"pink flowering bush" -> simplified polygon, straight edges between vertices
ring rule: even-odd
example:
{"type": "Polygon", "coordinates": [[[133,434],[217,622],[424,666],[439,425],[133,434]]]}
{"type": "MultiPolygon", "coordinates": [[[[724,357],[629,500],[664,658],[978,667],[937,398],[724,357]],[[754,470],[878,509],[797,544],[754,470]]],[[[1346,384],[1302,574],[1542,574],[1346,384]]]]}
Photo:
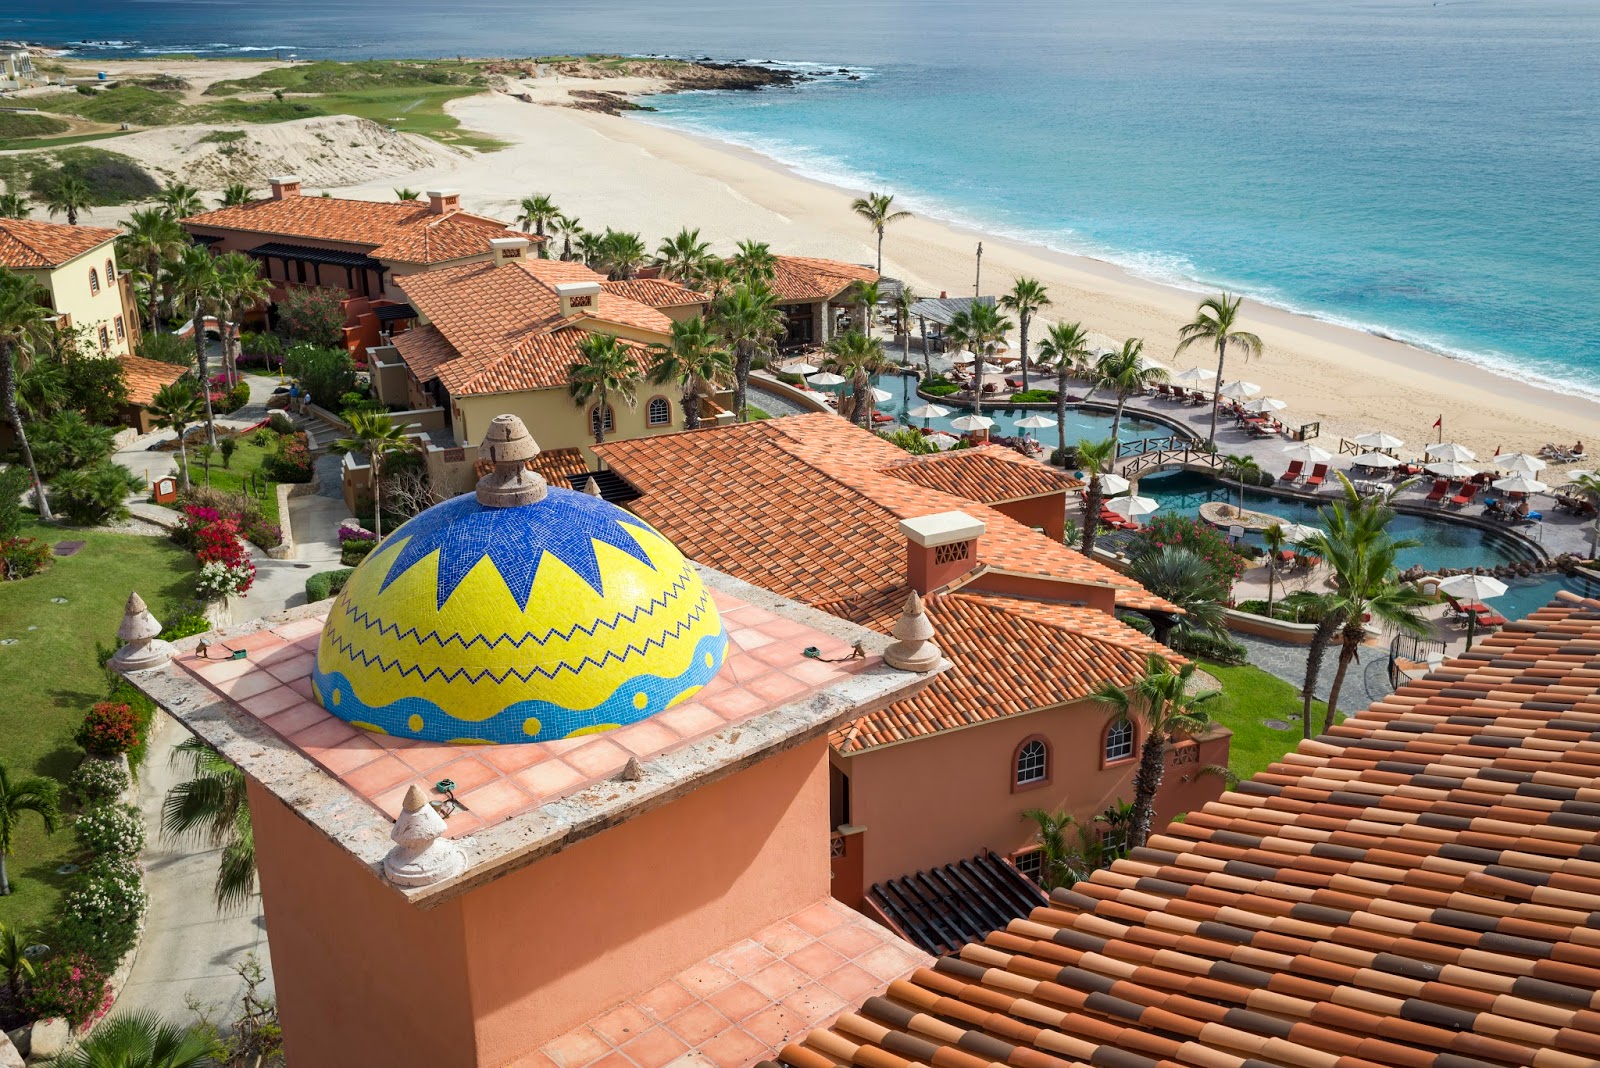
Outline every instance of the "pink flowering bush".
{"type": "Polygon", "coordinates": [[[1190,550],[1211,566],[1229,589],[1244,572],[1248,564],[1246,556],[1227,542],[1226,537],[1214,527],[1200,519],[1171,515],[1153,517],[1132,547],[1135,554],[1150,549],[1178,547],[1190,550]]]}
{"type": "Polygon", "coordinates": [[[34,978],[28,983],[25,1001],[27,1010],[36,1018],[63,1016],[75,1027],[108,1008],[111,995],[107,988],[106,973],[86,952],[59,953],[36,967],[34,978]]]}

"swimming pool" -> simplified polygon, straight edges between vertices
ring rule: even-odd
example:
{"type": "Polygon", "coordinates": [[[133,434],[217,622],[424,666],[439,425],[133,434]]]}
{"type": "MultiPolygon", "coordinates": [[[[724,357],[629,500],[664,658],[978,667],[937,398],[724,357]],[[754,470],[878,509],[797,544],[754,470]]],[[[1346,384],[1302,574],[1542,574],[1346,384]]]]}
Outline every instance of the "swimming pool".
{"type": "MultiPolygon", "coordinates": [[[[1428,569],[1449,568],[1487,568],[1529,560],[1529,554],[1517,543],[1501,535],[1472,526],[1424,516],[1398,514],[1389,528],[1394,537],[1416,540],[1421,544],[1398,553],[1397,564],[1402,571],[1419,564],[1428,569]]],[[[1160,514],[1197,516],[1201,505],[1212,500],[1238,504],[1238,491],[1207,475],[1188,471],[1171,471],[1144,476],[1138,483],[1138,492],[1161,502],[1160,514]]],[[[1320,505],[1246,489],[1245,508],[1318,528],[1325,526],[1318,514],[1320,505]]]]}
{"type": "Polygon", "coordinates": [[[1600,584],[1581,576],[1570,576],[1557,572],[1506,581],[1508,589],[1505,594],[1488,602],[1493,609],[1509,619],[1521,619],[1533,611],[1550,603],[1559,591],[1566,590],[1588,598],[1600,598],[1600,584]]]}
{"type": "MultiPolygon", "coordinates": [[[[934,419],[915,419],[906,417],[903,413],[926,402],[916,394],[917,376],[889,373],[873,378],[874,385],[892,395],[891,400],[878,403],[875,408],[904,424],[946,431],[959,436],[961,432],[951,429],[953,419],[971,413],[966,409],[938,402],[953,409],[951,415],[934,419]]],[[[1039,440],[1048,448],[1053,448],[1060,437],[1056,427],[1027,430],[1016,428],[1016,420],[1029,415],[1043,414],[1055,418],[1054,410],[1006,408],[997,403],[985,403],[983,414],[996,421],[989,433],[998,436],[1016,436],[1026,434],[1039,440]]],[[[1065,427],[1067,444],[1075,444],[1079,439],[1100,440],[1109,437],[1112,415],[1075,409],[1069,402],[1065,427]]],[[[1125,415],[1119,431],[1119,439],[1123,441],[1170,434],[1170,429],[1154,422],[1125,415]]],[[[829,391],[838,392],[846,388],[841,386],[829,391]]]]}

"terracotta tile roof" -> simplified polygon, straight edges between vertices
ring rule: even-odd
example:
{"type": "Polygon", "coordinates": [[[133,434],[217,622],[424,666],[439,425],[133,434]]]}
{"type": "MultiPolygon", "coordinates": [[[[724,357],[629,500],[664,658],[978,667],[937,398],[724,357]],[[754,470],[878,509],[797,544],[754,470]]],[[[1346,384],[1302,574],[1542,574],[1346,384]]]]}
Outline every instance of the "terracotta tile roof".
{"type": "Polygon", "coordinates": [[[427,201],[381,202],[329,197],[293,196],[278,200],[268,198],[244,205],[208,211],[182,220],[185,225],[235,230],[271,235],[365,246],[369,254],[378,258],[421,264],[445,262],[488,253],[491,239],[516,236],[537,242],[538,238],[511,230],[501,221],[462,211],[433,214],[427,201]]]}
{"type": "Polygon", "coordinates": [[[923,457],[906,458],[882,469],[885,475],[987,504],[994,504],[1079,489],[1083,483],[1074,477],[1000,446],[989,445],[923,457]]]}
{"type": "Polygon", "coordinates": [[[541,475],[551,485],[564,488],[568,485],[567,476],[588,471],[589,466],[580,449],[568,447],[541,450],[528,465],[533,470],[541,475]]]}
{"type": "Polygon", "coordinates": [[[150,405],[159,389],[176,381],[188,373],[188,368],[141,357],[128,355],[116,357],[122,368],[130,403],[141,406],[150,405]]]}
{"type": "MultiPolygon", "coordinates": [[[[602,280],[599,275],[580,264],[549,260],[525,259],[499,265],[489,262],[474,263],[396,278],[409,301],[456,354],[445,357],[430,340],[411,343],[418,353],[415,364],[407,347],[396,347],[421,382],[437,377],[454,395],[468,395],[565,387],[570,366],[577,358],[577,344],[585,332],[581,325],[594,320],[628,327],[667,337],[672,323],[661,311],[605,290],[582,315],[561,316],[561,302],[553,287],[559,284],[602,280]]],[[[642,353],[644,347],[628,342],[642,353]]]]}
{"type": "Polygon", "coordinates": [[[1048,903],[1042,890],[1001,856],[987,851],[976,856],[874,883],[866,892],[869,914],[888,920],[891,927],[908,941],[931,954],[951,953],[967,942],[981,941],[988,933],[1048,903]]]}
{"type": "Polygon", "coordinates": [[[857,282],[878,281],[879,273],[870,267],[821,258],[790,256],[778,256],[771,286],[782,302],[800,302],[828,300],[838,296],[857,282]]]}
{"type": "MultiPolygon", "coordinates": [[[[982,504],[879,473],[904,451],[829,414],[817,414],[597,445],[595,453],[642,494],[627,506],[671,538],[688,556],[747,581],[882,632],[893,625],[906,595],[905,546],[899,520],[958,509],[983,520],[988,527],[979,544],[979,563],[1051,581],[1066,581],[1114,587],[1119,605],[1170,610],[1171,606],[1125,578],[982,504]]],[[[844,751],[864,749],[1074,700],[1103,678],[1120,679],[1143,663],[1146,651],[1166,651],[1109,615],[1067,605],[1023,600],[967,590],[931,599],[929,609],[946,655],[957,666],[918,695],[835,732],[834,743],[844,751]]]]}
{"type": "Polygon", "coordinates": [[[1296,750],[1083,883],[1051,893],[1051,904],[915,974],[781,1051],[791,1068],[1017,1065],[1381,1068],[1575,1068],[1600,1064],[1600,843],[1600,602],[1573,600],[1540,610],[1296,750]]]}
{"type": "Polygon", "coordinates": [[[32,269],[57,267],[117,237],[120,231],[100,227],[74,226],[31,220],[0,219],[0,265],[14,269],[32,269]]]}
{"type": "Polygon", "coordinates": [[[656,278],[610,281],[602,283],[607,291],[656,309],[706,303],[711,300],[710,295],[693,290],[669,280],[656,278]]]}
{"type": "Polygon", "coordinates": [[[433,325],[416,326],[396,335],[392,339],[393,345],[405,364],[420,382],[426,382],[436,378],[439,366],[458,357],[456,351],[433,325]]]}

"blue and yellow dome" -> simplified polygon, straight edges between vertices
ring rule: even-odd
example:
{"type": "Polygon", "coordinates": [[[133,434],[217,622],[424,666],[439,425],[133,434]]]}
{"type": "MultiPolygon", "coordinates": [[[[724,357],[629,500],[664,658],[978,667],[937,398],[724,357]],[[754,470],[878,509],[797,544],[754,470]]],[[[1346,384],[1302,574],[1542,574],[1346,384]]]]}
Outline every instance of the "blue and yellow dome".
{"type": "Polygon", "coordinates": [[[607,730],[651,716],[687,698],[713,678],[722,665],[727,642],[718,612],[693,568],[670,542],[637,517],[593,495],[544,486],[535,474],[520,477],[538,482],[538,500],[506,506],[486,505],[483,489],[434,506],[401,526],[356,569],[332,608],[321,637],[313,680],[323,707],[359,727],[401,737],[468,743],[545,741],[607,730]]]}

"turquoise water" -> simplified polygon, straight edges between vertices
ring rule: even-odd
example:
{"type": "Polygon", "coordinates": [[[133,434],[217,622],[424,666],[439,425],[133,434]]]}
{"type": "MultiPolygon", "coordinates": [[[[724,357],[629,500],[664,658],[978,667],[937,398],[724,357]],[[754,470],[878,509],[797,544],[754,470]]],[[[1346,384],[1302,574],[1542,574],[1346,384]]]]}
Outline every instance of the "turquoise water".
{"type": "MultiPolygon", "coordinates": [[[[873,378],[876,387],[892,394],[892,400],[876,404],[877,410],[909,425],[947,431],[959,437],[963,433],[950,427],[953,420],[971,412],[951,406],[952,415],[933,419],[917,419],[904,416],[904,412],[927,403],[915,393],[916,376],[885,374],[873,378]]],[[[999,436],[1032,436],[1052,449],[1059,441],[1058,428],[1022,429],[1015,427],[1016,420],[1031,415],[1043,414],[1055,419],[1055,412],[1015,408],[1003,408],[985,404],[983,414],[996,421],[989,433],[999,436]]],[[[1093,412],[1080,411],[1069,407],[1065,424],[1067,442],[1074,445],[1079,439],[1102,440],[1110,436],[1112,417],[1093,412]]],[[[1119,440],[1126,441],[1172,433],[1169,429],[1149,421],[1125,417],[1119,430],[1119,440]]]]}
{"type": "Polygon", "coordinates": [[[1600,585],[1586,578],[1553,574],[1530,578],[1507,580],[1507,593],[1489,602],[1495,610],[1509,619],[1519,619],[1551,602],[1559,591],[1567,590],[1589,598],[1600,597],[1600,585]]]}
{"type": "Polygon", "coordinates": [[[63,0],[0,7],[0,34],[41,40],[118,42],[78,47],[85,56],[181,50],[213,55],[284,49],[306,57],[608,50],[808,63],[852,70],[780,92],[687,94],[658,100],[659,120],[756,147],[826,180],[892,189],[913,209],[1121,263],[1156,277],[1232,286],[1278,303],[1600,395],[1600,318],[1592,315],[1600,248],[1600,5],[1590,0],[1354,0],[1334,5],[1291,0],[1140,0],[1096,6],[1037,0],[778,3],[774,0],[597,0],[581,5],[475,0],[440,5],[412,0],[283,0],[269,4],[63,0]]]}
{"type": "MultiPolygon", "coordinates": [[[[1397,563],[1401,571],[1420,564],[1428,569],[1490,567],[1526,560],[1528,556],[1509,540],[1478,528],[1423,516],[1400,514],[1389,527],[1395,537],[1416,540],[1422,544],[1399,553],[1397,563]]],[[[1197,516],[1201,505],[1212,500],[1238,504],[1238,491],[1202,474],[1177,471],[1143,477],[1138,484],[1138,492],[1161,502],[1160,514],[1197,516]]],[[[1271,514],[1297,523],[1324,528],[1316,505],[1248,490],[1244,499],[1246,509],[1271,514]]]]}

